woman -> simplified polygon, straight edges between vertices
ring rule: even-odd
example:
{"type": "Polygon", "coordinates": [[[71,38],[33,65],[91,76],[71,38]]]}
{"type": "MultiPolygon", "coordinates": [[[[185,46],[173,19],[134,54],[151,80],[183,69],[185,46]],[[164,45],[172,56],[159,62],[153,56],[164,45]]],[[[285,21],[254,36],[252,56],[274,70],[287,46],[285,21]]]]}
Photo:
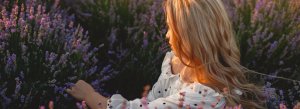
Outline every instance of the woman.
{"type": "Polygon", "coordinates": [[[248,83],[244,75],[245,71],[244,67],[240,65],[240,53],[236,43],[231,23],[226,12],[221,0],[165,0],[164,6],[167,24],[169,28],[166,36],[169,40],[172,52],[167,53],[162,65],[162,72],[158,80],[152,88],[145,99],[136,99],[132,101],[127,100],[118,94],[114,95],[109,99],[102,96],[95,92],[91,86],[82,80],[78,81],[75,86],[67,90],[71,95],[80,100],[85,100],[88,105],[92,108],[128,108],[133,109],[140,108],[142,109],[147,108],[152,109],[156,108],[161,109],[169,108],[173,109],[182,108],[200,108],[198,109],[223,108],[226,106],[233,106],[240,105],[244,108],[254,109],[263,108],[264,98],[259,88],[252,84],[248,83]]]}

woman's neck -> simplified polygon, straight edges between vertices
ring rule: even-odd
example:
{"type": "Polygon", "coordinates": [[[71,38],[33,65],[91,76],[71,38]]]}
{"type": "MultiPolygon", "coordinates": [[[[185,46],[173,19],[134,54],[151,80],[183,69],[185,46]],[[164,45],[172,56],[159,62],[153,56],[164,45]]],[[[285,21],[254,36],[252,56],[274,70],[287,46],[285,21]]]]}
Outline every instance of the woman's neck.
{"type": "Polygon", "coordinates": [[[180,79],[184,82],[188,83],[192,83],[196,81],[193,79],[194,75],[193,74],[192,76],[193,72],[190,67],[184,66],[184,67],[180,73],[180,79]]]}
{"type": "Polygon", "coordinates": [[[174,56],[172,59],[171,64],[172,73],[174,74],[178,74],[180,75],[180,79],[185,82],[189,83],[193,83],[194,81],[192,77],[195,77],[192,74],[193,70],[189,67],[188,67],[181,63],[180,59],[178,57],[174,56]]]}

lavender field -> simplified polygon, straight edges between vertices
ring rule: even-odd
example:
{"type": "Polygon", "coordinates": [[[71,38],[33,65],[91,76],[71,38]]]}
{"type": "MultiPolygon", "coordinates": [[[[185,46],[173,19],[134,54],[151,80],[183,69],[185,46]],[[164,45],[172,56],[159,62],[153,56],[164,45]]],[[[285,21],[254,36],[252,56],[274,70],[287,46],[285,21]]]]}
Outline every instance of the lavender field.
{"type": "MultiPolygon", "coordinates": [[[[166,52],[170,50],[165,39],[166,29],[164,11],[162,7],[163,0],[0,0],[0,109],[36,109],[42,106],[48,107],[50,101],[54,109],[70,109],[83,108],[82,104],[64,91],[80,78],[90,83],[100,94],[108,97],[116,93],[122,94],[125,98],[133,99],[141,96],[144,85],[152,85],[156,82],[161,71],[161,63],[166,52]]],[[[297,0],[223,0],[233,25],[236,34],[236,38],[241,52],[241,64],[255,72],[246,72],[248,79],[255,84],[263,86],[267,102],[266,107],[270,109],[279,109],[279,104],[284,104],[291,109],[300,99],[300,17],[299,4],[297,0]],[[283,79],[274,77],[283,77],[288,79],[283,79]]]]}

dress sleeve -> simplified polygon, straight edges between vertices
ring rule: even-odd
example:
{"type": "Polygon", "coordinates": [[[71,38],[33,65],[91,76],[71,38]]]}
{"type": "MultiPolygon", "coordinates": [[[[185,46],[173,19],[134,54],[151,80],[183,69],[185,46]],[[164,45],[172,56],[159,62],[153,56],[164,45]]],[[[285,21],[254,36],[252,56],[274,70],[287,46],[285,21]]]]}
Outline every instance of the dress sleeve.
{"type": "MultiPolygon", "coordinates": [[[[173,53],[171,52],[167,52],[162,63],[161,73],[158,80],[153,86],[151,90],[149,92],[147,98],[146,98],[143,100],[149,102],[157,99],[163,97],[164,93],[163,89],[164,89],[165,85],[164,83],[166,78],[170,75],[165,75],[170,71],[171,65],[170,67],[170,62],[173,55],[173,53]]],[[[114,108],[112,109],[118,108],[116,109],[121,108],[123,109],[121,105],[120,104],[124,105],[129,103],[134,105],[134,104],[138,105],[135,103],[139,101],[138,100],[134,100],[129,102],[119,94],[116,94],[112,96],[111,99],[108,100],[108,104],[109,104],[107,108],[114,108]]]]}
{"type": "Polygon", "coordinates": [[[174,55],[172,51],[168,52],[167,52],[162,63],[161,72],[160,76],[159,77],[158,81],[165,79],[167,79],[175,75],[172,74],[171,67],[171,61],[174,55]]]}
{"type": "Polygon", "coordinates": [[[172,51],[171,52],[167,52],[162,63],[161,72],[161,73],[158,80],[153,86],[151,90],[152,91],[149,91],[147,98],[148,101],[152,101],[156,99],[161,97],[165,97],[165,89],[168,89],[165,87],[168,87],[168,80],[176,76],[174,75],[172,75],[170,61],[171,63],[171,60],[174,55],[172,51]]]}
{"type": "Polygon", "coordinates": [[[108,109],[170,109],[185,108],[196,109],[194,108],[201,109],[223,109],[225,105],[225,101],[224,97],[220,94],[209,88],[202,85],[201,84],[199,88],[199,84],[194,84],[179,91],[179,92],[166,97],[162,97],[154,100],[153,101],[149,101],[148,102],[146,98],[137,99],[130,101],[127,100],[120,95],[118,94],[112,96],[108,101],[108,109]]]}

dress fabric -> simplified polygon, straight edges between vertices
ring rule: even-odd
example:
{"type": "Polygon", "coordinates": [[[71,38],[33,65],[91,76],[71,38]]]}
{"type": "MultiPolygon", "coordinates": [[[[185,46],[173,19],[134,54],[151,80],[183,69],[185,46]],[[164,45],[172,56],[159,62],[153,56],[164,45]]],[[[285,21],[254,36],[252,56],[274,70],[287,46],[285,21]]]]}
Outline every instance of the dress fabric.
{"type": "Polygon", "coordinates": [[[173,51],[167,52],[163,61],[161,71],[162,71],[157,82],[153,86],[146,97],[138,99],[132,100],[128,100],[123,97],[119,94],[115,94],[107,101],[108,105],[107,104],[107,109],[190,109],[223,109],[225,105],[225,99],[223,95],[217,92],[211,88],[204,85],[200,83],[186,83],[181,80],[179,74],[173,74],[171,68],[171,61],[174,56],[173,51]]]}

